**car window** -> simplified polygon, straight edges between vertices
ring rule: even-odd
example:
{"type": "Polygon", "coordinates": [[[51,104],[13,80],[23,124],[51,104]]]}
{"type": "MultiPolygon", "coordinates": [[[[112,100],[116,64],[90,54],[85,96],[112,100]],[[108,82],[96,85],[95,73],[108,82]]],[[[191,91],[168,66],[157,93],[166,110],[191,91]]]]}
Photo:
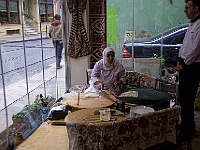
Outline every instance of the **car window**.
{"type": "Polygon", "coordinates": [[[171,42],[170,44],[176,45],[177,44],[183,44],[183,40],[186,32],[186,30],[180,33],[176,36],[174,38],[171,42]]]}
{"type": "Polygon", "coordinates": [[[180,33],[185,32],[186,32],[186,31],[188,24],[183,24],[185,25],[175,27],[175,28],[170,29],[164,32],[162,33],[164,34],[160,34],[154,37],[150,38],[151,41],[161,41],[163,37],[163,43],[166,44],[170,44],[172,40],[176,37],[178,37],[180,33]]]}

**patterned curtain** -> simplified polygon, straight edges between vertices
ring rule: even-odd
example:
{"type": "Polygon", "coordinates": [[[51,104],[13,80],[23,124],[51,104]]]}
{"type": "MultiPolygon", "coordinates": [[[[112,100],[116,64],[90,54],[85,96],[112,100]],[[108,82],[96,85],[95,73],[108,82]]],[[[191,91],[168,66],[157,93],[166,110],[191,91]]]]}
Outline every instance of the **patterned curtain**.
{"type": "Polygon", "coordinates": [[[72,13],[72,22],[70,35],[69,42],[68,51],[67,55],[72,58],[78,58],[83,56],[90,55],[91,51],[90,52],[89,40],[88,40],[86,31],[83,20],[83,13],[86,8],[87,0],[67,0],[68,8],[71,15],[72,13]]]}
{"type": "Polygon", "coordinates": [[[106,0],[89,0],[89,10],[90,8],[89,15],[89,33],[91,50],[90,61],[90,68],[93,68],[94,64],[100,59],[102,58],[102,52],[103,50],[106,46],[106,0]]]}

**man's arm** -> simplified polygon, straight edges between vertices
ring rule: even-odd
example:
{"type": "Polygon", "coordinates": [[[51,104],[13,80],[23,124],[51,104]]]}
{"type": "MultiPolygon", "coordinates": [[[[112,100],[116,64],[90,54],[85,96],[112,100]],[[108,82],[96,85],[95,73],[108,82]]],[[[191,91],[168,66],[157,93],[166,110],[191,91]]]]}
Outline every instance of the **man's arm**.
{"type": "Polygon", "coordinates": [[[49,37],[52,38],[51,34],[52,30],[51,25],[49,28],[49,37]]]}

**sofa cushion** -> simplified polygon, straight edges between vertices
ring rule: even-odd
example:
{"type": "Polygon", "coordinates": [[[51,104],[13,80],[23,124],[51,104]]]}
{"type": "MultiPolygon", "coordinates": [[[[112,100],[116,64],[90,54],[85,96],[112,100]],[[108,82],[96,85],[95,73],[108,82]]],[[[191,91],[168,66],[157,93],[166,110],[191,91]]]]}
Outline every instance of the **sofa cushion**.
{"type": "MultiPolygon", "coordinates": [[[[146,74],[140,72],[132,71],[126,71],[126,77],[125,82],[121,85],[121,89],[127,88],[140,87],[153,88],[155,89],[157,85],[157,83],[156,78],[146,74]]],[[[89,81],[91,77],[92,71],[94,69],[88,69],[86,70],[87,78],[87,84],[89,84],[89,81]]]]}

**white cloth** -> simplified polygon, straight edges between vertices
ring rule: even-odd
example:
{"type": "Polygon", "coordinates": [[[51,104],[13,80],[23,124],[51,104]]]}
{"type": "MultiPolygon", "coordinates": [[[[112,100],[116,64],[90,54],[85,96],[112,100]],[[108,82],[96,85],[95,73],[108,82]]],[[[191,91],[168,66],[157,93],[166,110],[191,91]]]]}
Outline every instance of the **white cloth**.
{"type": "Polygon", "coordinates": [[[188,65],[189,65],[195,62],[200,62],[200,19],[198,19],[198,20],[194,22],[189,24],[188,28],[183,41],[183,45],[181,47],[179,51],[179,57],[183,58],[185,60],[185,64],[188,65]]]}

